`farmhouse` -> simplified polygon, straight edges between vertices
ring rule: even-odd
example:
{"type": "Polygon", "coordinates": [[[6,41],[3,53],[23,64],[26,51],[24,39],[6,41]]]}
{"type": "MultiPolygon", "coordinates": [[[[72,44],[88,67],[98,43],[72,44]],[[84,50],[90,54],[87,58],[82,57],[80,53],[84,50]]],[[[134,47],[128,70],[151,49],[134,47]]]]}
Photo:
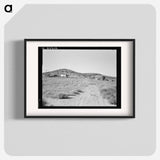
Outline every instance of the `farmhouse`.
{"type": "Polygon", "coordinates": [[[65,79],[65,77],[68,78],[70,76],[66,74],[60,74],[60,77],[64,77],[65,79]]]}
{"type": "Polygon", "coordinates": [[[66,74],[61,74],[60,77],[66,77],[66,74]]]}

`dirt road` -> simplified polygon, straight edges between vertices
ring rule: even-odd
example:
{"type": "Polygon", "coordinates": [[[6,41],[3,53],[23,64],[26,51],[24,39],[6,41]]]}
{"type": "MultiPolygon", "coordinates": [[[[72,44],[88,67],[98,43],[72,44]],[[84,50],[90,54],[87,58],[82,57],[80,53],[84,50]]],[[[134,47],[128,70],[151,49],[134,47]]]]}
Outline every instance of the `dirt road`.
{"type": "Polygon", "coordinates": [[[108,106],[110,105],[107,99],[103,99],[101,95],[100,94],[99,90],[96,85],[89,85],[84,91],[84,93],[79,96],[79,101],[77,101],[78,104],[76,105],[81,106],[108,106]]]}
{"type": "Polygon", "coordinates": [[[100,94],[98,87],[95,85],[90,85],[83,90],[83,91],[84,92],[78,95],[74,96],[73,96],[69,99],[54,99],[48,98],[47,100],[49,105],[50,104],[52,106],[114,106],[109,103],[107,99],[102,98],[102,96],[100,94]]]}

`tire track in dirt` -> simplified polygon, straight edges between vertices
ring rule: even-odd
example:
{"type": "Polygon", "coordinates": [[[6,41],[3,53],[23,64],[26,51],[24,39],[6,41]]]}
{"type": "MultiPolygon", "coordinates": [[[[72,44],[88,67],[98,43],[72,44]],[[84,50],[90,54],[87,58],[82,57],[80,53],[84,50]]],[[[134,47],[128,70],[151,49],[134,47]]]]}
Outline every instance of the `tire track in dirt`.
{"type": "Polygon", "coordinates": [[[78,104],[76,105],[81,106],[110,106],[110,104],[107,99],[103,99],[101,95],[100,94],[98,87],[95,85],[89,85],[89,86],[85,88],[84,93],[83,93],[78,97],[76,97],[80,99],[79,100],[77,99],[78,104]]]}
{"type": "Polygon", "coordinates": [[[95,85],[91,84],[85,88],[81,94],[71,97],[71,99],[59,99],[47,98],[48,104],[55,106],[85,106],[114,106],[110,104],[108,100],[103,98],[100,93],[99,88],[95,85]]]}

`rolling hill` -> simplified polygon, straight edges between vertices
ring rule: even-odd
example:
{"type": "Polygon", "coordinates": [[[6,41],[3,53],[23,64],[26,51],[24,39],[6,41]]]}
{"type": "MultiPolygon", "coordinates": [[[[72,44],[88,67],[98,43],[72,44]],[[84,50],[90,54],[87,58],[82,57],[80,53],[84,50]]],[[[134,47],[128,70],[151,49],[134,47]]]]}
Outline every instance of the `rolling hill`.
{"type": "Polygon", "coordinates": [[[116,78],[114,77],[110,77],[105,75],[94,73],[80,73],[67,69],[58,69],[60,70],[56,70],[49,72],[47,72],[43,73],[42,81],[43,83],[43,106],[78,106],[111,106],[116,107],[117,100],[116,95],[116,78]]]}
{"type": "Polygon", "coordinates": [[[110,80],[114,81],[117,79],[114,77],[108,76],[96,73],[81,73],[73,71],[69,69],[60,69],[56,70],[48,72],[44,72],[43,75],[43,76],[48,77],[60,77],[75,78],[86,78],[98,80],[104,80],[108,81],[110,80]]]}

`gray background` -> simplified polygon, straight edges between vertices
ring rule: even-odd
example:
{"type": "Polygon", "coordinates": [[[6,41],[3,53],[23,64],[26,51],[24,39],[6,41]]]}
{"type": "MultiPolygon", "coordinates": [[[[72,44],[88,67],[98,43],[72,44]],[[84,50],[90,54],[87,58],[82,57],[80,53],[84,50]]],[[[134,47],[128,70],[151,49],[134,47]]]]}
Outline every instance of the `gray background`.
{"type": "Polygon", "coordinates": [[[5,149],[8,154],[15,155],[103,155],[151,155],[155,150],[156,141],[155,132],[155,32],[155,11],[153,7],[148,5],[60,5],[27,5],[6,24],[5,29],[5,149]],[[23,119],[24,105],[24,46],[23,39],[26,38],[112,38],[136,38],[136,119],[104,119],[64,119],[23,119]]]}

